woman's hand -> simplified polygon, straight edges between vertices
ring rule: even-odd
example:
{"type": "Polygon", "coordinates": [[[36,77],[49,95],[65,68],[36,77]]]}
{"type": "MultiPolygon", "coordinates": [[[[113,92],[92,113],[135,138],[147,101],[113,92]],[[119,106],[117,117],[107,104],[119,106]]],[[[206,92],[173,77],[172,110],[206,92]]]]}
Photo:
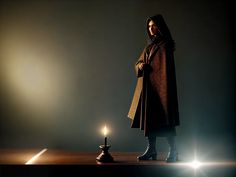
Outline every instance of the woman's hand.
{"type": "Polygon", "coordinates": [[[138,66],[139,70],[141,70],[141,72],[144,68],[145,63],[144,65],[144,63],[140,63],[138,66]]]}
{"type": "Polygon", "coordinates": [[[150,65],[149,64],[141,63],[138,65],[138,68],[142,71],[145,69],[150,67],[150,65]]]}

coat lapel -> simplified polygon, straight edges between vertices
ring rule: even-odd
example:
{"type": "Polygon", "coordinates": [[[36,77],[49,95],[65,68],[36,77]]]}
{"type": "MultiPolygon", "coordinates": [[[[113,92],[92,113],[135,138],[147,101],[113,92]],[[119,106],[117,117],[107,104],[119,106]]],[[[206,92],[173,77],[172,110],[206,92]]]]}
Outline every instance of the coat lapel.
{"type": "Polygon", "coordinates": [[[152,57],[156,52],[159,48],[159,46],[155,44],[154,46],[153,44],[153,48],[152,46],[148,59],[148,63],[151,63],[152,57]]]}

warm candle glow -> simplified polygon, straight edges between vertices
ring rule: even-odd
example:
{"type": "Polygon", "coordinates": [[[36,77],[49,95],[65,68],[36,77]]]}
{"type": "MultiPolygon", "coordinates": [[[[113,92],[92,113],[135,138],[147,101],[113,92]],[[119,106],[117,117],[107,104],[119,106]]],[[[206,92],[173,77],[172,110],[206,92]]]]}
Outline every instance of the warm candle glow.
{"type": "Polygon", "coordinates": [[[103,133],[105,137],[108,133],[108,130],[106,126],[106,124],[103,129],[103,133]]]}

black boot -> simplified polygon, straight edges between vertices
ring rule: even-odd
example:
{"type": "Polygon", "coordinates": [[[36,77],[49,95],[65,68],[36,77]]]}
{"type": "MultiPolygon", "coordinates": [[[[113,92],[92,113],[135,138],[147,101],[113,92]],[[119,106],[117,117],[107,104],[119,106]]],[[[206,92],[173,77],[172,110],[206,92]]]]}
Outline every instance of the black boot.
{"type": "Polygon", "coordinates": [[[157,159],[156,144],[156,135],[149,135],[147,138],[148,143],[147,148],[144,153],[140,156],[137,157],[138,160],[151,160],[149,159],[155,160],[157,159]]]}
{"type": "Polygon", "coordinates": [[[169,150],[168,155],[166,159],[166,162],[174,162],[178,161],[178,155],[176,147],[175,138],[174,136],[170,136],[172,137],[167,137],[167,139],[169,146],[169,150]]]}

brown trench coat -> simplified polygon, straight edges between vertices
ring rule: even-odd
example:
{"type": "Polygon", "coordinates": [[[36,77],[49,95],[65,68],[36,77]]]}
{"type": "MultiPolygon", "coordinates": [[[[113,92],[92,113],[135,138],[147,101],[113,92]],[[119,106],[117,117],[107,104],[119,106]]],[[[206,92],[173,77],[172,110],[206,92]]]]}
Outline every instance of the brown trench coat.
{"type": "Polygon", "coordinates": [[[168,47],[168,42],[162,42],[153,45],[148,56],[145,48],[135,66],[135,68],[138,79],[130,109],[128,113],[128,117],[132,120],[131,128],[139,128],[144,131],[145,135],[149,132],[155,131],[162,127],[174,127],[179,125],[179,119],[178,104],[176,82],[175,67],[174,60],[173,49],[168,47]],[[138,69],[138,63],[143,62],[149,64],[149,68],[142,71],[138,69]]]}

